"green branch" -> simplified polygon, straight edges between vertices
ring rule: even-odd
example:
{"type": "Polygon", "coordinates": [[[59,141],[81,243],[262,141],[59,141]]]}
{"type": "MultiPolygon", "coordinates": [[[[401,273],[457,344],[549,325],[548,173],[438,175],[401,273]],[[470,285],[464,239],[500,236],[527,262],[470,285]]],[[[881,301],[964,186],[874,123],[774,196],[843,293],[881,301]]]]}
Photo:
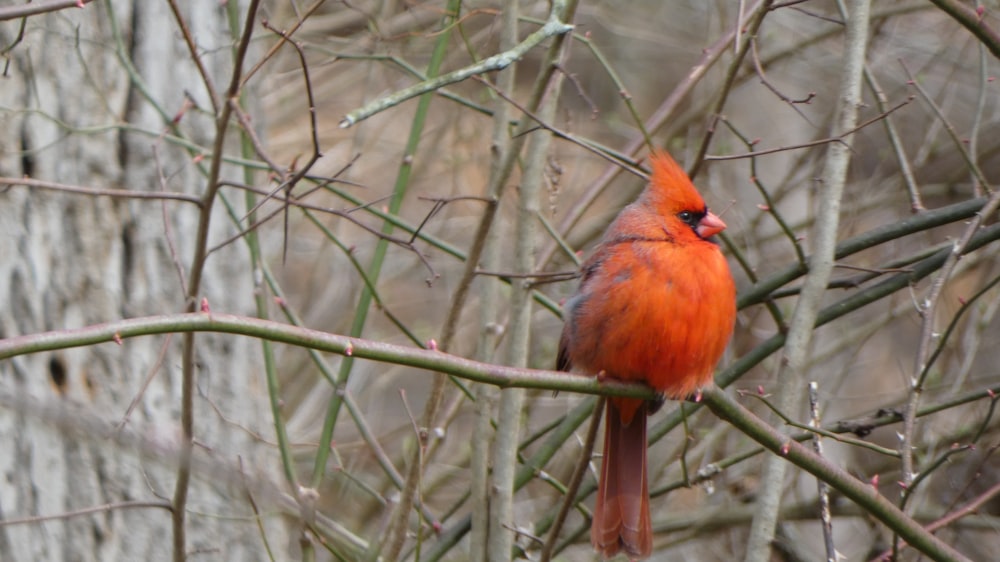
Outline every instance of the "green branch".
{"type": "Polygon", "coordinates": [[[115,342],[126,346],[125,340],[135,337],[172,333],[212,332],[238,334],[353,357],[448,373],[463,378],[504,388],[531,388],[651,399],[656,395],[645,386],[559,372],[507,367],[474,361],[446,353],[338,335],[267,320],[228,314],[198,312],[181,314],[143,317],[100,324],[77,329],[62,330],[8,338],[0,341],[0,360],[27,354],[115,342]]]}

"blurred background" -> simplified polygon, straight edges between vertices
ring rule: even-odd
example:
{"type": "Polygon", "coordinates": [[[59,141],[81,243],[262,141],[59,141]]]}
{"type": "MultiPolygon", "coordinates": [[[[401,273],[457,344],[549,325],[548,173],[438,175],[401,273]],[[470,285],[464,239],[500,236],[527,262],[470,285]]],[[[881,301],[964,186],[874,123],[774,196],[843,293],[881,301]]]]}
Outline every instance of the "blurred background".
{"type": "MultiPolygon", "coordinates": [[[[728,223],[727,253],[741,293],[797,261],[795,243],[807,255],[826,144],[815,142],[831,136],[845,28],[835,1],[787,2],[765,15],[749,54],[734,66],[733,30],[749,33],[743,2],[580,2],[573,37],[559,68],[566,78],[550,125],[624,161],[642,162],[647,153],[639,120],[655,146],[666,148],[690,170],[710,207],[728,223]],[[749,159],[712,158],[799,146],[749,159]],[[704,163],[697,152],[713,128],[704,163]]],[[[970,33],[929,2],[878,2],[873,8],[864,99],[842,208],[840,240],[914,217],[915,209],[938,209],[984,194],[961,152],[967,150],[989,182],[998,178],[996,60],[970,33]]],[[[313,173],[352,182],[309,197],[309,202],[347,210],[361,202],[385,209],[399,176],[418,101],[406,101],[345,130],[337,125],[348,111],[417,82],[410,68],[423,72],[441,32],[444,3],[329,2],[307,16],[301,3],[273,4],[269,20],[284,30],[301,21],[297,36],[309,65],[322,155],[313,173]]],[[[903,406],[914,371],[922,325],[917,306],[931,283],[924,279],[817,329],[804,377],[818,383],[825,422],[878,416],[903,406]]],[[[434,200],[486,196],[490,177],[493,91],[468,79],[432,100],[415,150],[400,219],[465,253],[486,206],[479,200],[455,200],[437,210],[434,200]]],[[[276,223],[266,237],[290,305],[302,312],[307,325],[338,333],[350,333],[364,283],[350,258],[369,265],[378,240],[371,233],[338,218],[322,219],[328,233],[292,214],[286,235],[276,223]]],[[[937,403],[1000,383],[998,293],[994,287],[965,309],[962,303],[1000,275],[994,246],[963,257],[941,296],[936,326],[956,323],[930,373],[923,402],[937,403]]],[[[658,560],[733,560],[744,549],[761,461],[759,455],[734,464],[707,481],[653,499],[658,560]]],[[[569,250],[585,256],[612,217],[641,190],[643,180],[570,140],[556,139],[549,148],[538,218],[557,232],[569,250]]],[[[371,309],[362,333],[368,339],[410,344],[398,321],[423,343],[439,337],[465,264],[437,246],[417,240],[425,264],[408,248],[391,245],[376,285],[382,306],[371,309]]],[[[921,465],[976,436],[976,447],[935,468],[913,503],[913,513],[927,522],[982,492],[997,480],[997,428],[989,400],[978,400],[930,416],[919,423],[921,465]]],[[[344,419],[334,437],[335,460],[321,495],[339,521],[372,540],[383,532],[395,493],[355,425],[344,419]]],[[[399,467],[416,441],[408,410],[421,411],[431,378],[407,368],[355,361],[346,387],[379,443],[399,467]]],[[[422,479],[422,499],[447,529],[466,515],[474,406],[452,387],[438,423],[441,432],[422,479]]],[[[268,67],[261,98],[269,148],[278,161],[302,160],[312,151],[302,69],[296,52],[286,47],[268,67]]],[[[872,246],[840,261],[824,304],[832,304],[906,267],[924,252],[955,240],[968,223],[959,221],[872,246]]],[[[281,352],[290,427],[296,441],[315,444],[332,389],[299,349],[281,352]]],[[[477,277],[450,351],[472,357],[484,328],[499,334],[484,357],[503,362],[509,316],[508,286],[486,275],[477,277]],[[477,310],[477,287],[500,283],[501,302],[495,324],[484,326],[477,310]]],[[[501,4],[466,2],[448,40],[442,73],[471,64],[499,51],[501,4]]],[[[790,561],[822,557],[813,477],[794,471],[789,480],[779,542],[790,561]]],[[[688,469],[696,471],[753,447],[747,438],[702,411],[689,420],[688,469]]],[[[851,505],[835,501],[837,546],[848,560],[868,559],[891,545],[891,537],[851,505]]],[[[898,497],[899,461],[855,446],[827,442],[826,454],[862,479],[878,478],[888,498],[898,497]]],[[[515,495],[516,522],[529,536],[563,499],[557,487],[538,476],[515,495]]],[[[773,315],[759,301],[742,309],[725,367],[779,331],[773,315]]],[[[997,501],[943,534],[986,560],[997,543],[997,501]]],[[[530,391],[523,414],[524,440],[566,415],[584,397],[530,391]]],[[[532,310],[529,366],[551,369],[562,323],[557,313],[538,305],[532,310]]],[[[496,224],[500,271],[512,271],[521,165],[507,181],[496,224]]],[[[651,490],[678,483],[684,428],[678,426],[650,449],[651,490]]],[[[532,252],[538,273],[572,272],[576,264],[541,227],[532,252]]],[[[515,88],[504,93],[523,107],[547,59],[541,46],[515,64],[515,88]]],[[[583,425],[544,468],[548,476],[565,483],[580,454],[583,425]]],[[[780,350],[741,374],[734,387],[770,391],[780,350]]],[[[566,523],[577,539],[559,555],[566,560],[593,560],[580,514],[566,523]]],[[[520,2],[519,37],[526,37],[547,18],[548,2],[520,2]]],[[[787,320],[795,304],[796,279],[773,292],[771,301],[787,320]]],[[[557,303],[574,291],[576,280],[537,284],[537,290],[557,303]]],[[[898,447],[897,424],[876,429],[865,438],[890,449],[898,447]]],[[[362,210],[351,212],[373,228],[381,228],[380,218],[362,210]]],[[[458,560],[468,555],[460,541],[445,557],[458,560]]],[[[520,537],[529,559],[538,544],[520,537]]]]}

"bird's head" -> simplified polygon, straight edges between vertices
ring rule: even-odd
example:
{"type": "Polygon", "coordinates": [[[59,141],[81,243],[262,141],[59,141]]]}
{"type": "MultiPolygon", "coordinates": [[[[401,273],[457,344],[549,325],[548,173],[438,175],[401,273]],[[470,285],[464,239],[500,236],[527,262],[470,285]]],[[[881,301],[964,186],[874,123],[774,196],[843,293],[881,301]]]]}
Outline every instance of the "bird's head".
{"type": "Polygon", "coordinates": [[[703,199],[685,172],[667,152],[657,151],[651,154],[650,159],[652,174],[645,196],[656,212],[665,219],[675,235],[690,231],[699,238],[707,239],[725,229],[727,225],[717,216],[709,211],[703,199]]]}

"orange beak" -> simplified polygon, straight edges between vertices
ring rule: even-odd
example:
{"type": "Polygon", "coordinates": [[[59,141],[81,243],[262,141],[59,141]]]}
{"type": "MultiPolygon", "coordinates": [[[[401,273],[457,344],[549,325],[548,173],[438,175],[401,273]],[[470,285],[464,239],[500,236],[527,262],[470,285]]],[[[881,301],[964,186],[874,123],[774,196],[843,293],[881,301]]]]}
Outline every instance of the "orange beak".
{"type": "Polygon", "coordinates": [[[699,222],[695,230],[701,238],[708,238],[721,232],[726,229],[726,224],[716,215],[710,212],[708,212],[699,222]]]}

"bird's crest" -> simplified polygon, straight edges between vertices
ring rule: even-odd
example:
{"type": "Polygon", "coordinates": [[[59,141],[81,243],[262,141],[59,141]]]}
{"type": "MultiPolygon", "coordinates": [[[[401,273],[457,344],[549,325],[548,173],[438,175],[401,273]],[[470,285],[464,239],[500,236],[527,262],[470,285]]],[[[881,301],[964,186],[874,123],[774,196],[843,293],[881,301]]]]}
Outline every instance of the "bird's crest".
{"type": "Polygon", "coordinates": [[[705,203],[683,168],[665,151],[653,151],[650,156],[652,171],[649,187],[650,193],[658,206],[665,205],[671,214],[685,210],[694,211],[702,211],[705,207],[705,203]]]}

